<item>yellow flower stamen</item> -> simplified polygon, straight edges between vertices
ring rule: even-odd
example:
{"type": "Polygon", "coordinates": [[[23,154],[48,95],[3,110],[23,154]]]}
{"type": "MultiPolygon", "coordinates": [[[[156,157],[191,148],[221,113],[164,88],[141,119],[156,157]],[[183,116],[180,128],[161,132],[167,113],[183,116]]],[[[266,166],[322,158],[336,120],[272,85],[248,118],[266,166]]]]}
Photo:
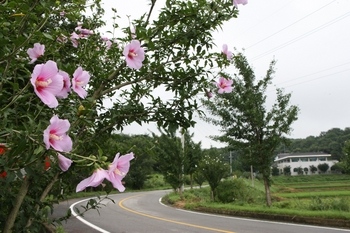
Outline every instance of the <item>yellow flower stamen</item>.
{"type": "Polygon", "coordinates": [[[64,138],[62,136],[58,136],[54,134],[50,134],[50,139],[53,139],[57,141],[57,140],[61,140],[64,138]]]}
{"type": "Polygon", "coordinates": [[[46,81],[42,81],[36,80],[35,83],[36,87],[46,87],[53,82],[51,81],[53,80],[49,79],[46,81]]]}
{"type": "Polygon", "coordinates": [[[133,52],[129,52],[129,54],[128,55],[132,57],[134,57],[138,55],[133,52]]]}

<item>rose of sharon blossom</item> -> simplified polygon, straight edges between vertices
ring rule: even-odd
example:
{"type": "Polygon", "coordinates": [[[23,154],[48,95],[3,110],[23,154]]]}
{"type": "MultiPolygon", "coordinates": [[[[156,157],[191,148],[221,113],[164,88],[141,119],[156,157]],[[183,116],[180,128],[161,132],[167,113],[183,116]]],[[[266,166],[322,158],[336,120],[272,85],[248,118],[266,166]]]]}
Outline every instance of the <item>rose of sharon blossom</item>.
{"type": "Polygon", "coordinates": [[[238,4],[246,5],[248,2],[248,0],[233,0],[233,3],[236,8],[238,8],[238,4]]]}
{"type": "Polygon", "coordinates": [[[213,95],[211,91],[209,90],[205,90],[205,94],[208,98],[209,99],[213,97],[213,95]]]}
{"type": "Polygon", "coordinates": [[[119,157],[120,154],[118,152],[114,159],[113,163],[109,166],[108,172],[108,176],[105,178],[108,180],[112,183],[113,187],[117,189],[122,193],[125,189],[121,181],[126,175],[128,173],[130,165],[130,160],[134,159],[134,155],[131,151],[131,153],[119,157]]]}
{"type": "Polygon", "coordinates": [[[233,82],[232,80],[228,80],[223,77],[220,78],[218,83],[215,83],[218,88],[219,88],[218,93],[220,94],[224,93],[228,93],[232,92],[232,86],[233,82]]]}
{"type": "Polygon", "coordinates": [[[73,75],[72,83],[72,87],[73,91],[77,93],[80,97],[84,99],[87,95],[87,92],[82,88],[89,82],[90,78],[90,76],[88,72],[83,70],[82,67],[78,67],[75,71],[73,75]]]}
{"type": "Polygon", "coordinates": [[[104,179],[108,176],[107,171],[102,169],[96,169],[91,176],[83,180],[78,184],[76,188],[76,192],[78,192],[82,191],[87,187],[89,186],[96,187],[102,183],[104,179]]]}
{"type": "Polygon", "coordinates": [[[137,40],[132,40],[130,44],[127,45],[124,49],[123,54],[126,58],[126,62],[127,64],[130,68],[139,69],[142,67],[142,62],[144,59],[144,50],[141,46],[139,41],[137,40]]]}
{"type": "Polygon", "coordinates": [[[230,51],[228,51],[228,47],[227,44],[223,44],[222,49],[222,51],[226,56],[229,61],[232,57],[232,52],[230,51]]]}
{"type": "Polygon", "coordinates": [[[80,38],[79,35],[74,32],[71,34],[71,35],[70,39],[72,43],[73,47],[77,48],[79,43],[78,40],[80,38]]]}
{"type": "Polygon", "coordinates": [[[50,120],[50,125],[45,129],[44,134],[44,142],[46,146],[46,150],[47,148],[48,150],[51,145],[55,150],[63,152],[68,152],[72,150],[72,142],[71,138],[65,133],[69,130],[70,124],[68,120],[64,120],[60,119],[55,115],[50,120]]]}
{"type": "Polygon", "coordinates": [[[134,40],[136,37],[136,29],[137,28],[134,27],[130,28],[131,36],[134,40]]]}
{"type": "Polygon", "coordinates": [[[35,66],[30,80],[34,88],[34,90],[38,97],[47,105],[51,108],[54,108],[58,106],[58,102],[55,96],[62,90],[63,86],[63,77],[59,74],[57,66],[55,62],[49,60],[49,61],[44,64],[40,64],[35,66]]]}
{"type": "Polygon", "coordinates": [[[72,163],[72,160],[69,159],[62,155],[63,154],[58,153],[57,156],[58,154],[58,161],[59,167],[60,167],[63,172],[64,170],[64,172],[68,170],[72,163]]]}
{"type": "Polygon", "coordinates": [[[63,77],[63,87],[62,89],[56,96],[60,98],[67,98],[68,94],[71,90],[70,88],[71,84],[70,79],[68,73],[67,73],[63,71],[59,70],[59,74],[63,77]]]}
{"type": "Polygon", "coordinates": [[[40,43],[35,43],[33,48],[29,48],[27,51],[27,53],[32,60],[28,63],[30,64],[34,63],[38,58],[44,54],[45,50],[45,45],[41,45],[40,43]]]}

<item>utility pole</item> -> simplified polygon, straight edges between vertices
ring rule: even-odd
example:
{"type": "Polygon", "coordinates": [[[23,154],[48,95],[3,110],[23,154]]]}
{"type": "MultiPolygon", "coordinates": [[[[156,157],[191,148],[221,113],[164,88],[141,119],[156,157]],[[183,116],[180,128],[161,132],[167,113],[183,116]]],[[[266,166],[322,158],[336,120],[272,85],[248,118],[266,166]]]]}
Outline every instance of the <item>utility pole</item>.
{"type": "Polygon", "coordinates": [[[232,175],[232,154],[230,150],[230,175],[232,175]]]}
{"type": "Polygon", "coordinates": [[[185,144],[184,132],[184,128],[182,128],[181,133],[181,137],[182,151],[183,155],[182,162],[182,180],[181,193],[185,192],[184,191],[184,164],[183,164],[185,153],[185,148],[184,144],[185,144]]]}

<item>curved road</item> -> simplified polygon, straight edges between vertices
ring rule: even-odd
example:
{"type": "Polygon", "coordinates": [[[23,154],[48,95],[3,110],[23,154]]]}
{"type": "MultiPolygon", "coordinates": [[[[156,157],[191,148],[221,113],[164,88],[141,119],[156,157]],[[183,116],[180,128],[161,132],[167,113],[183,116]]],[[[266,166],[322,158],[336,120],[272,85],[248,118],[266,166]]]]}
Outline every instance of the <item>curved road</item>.
{"type": "MultiPolygon", "coordinates": [[[[333,233],[350,232],[350,230],[342,229],[293,224],[232,217],[219,215],[206,214],[182,210],[166,206],[159,202],[160,198],[170,191],[150,191],[152,192],[128,193],[123,193],[109,196],[115,203],[107,199],[102,203],[107,205],[99,209],[100,215],[96,210],[91,210],[84,214],[84,218],[70,220],[63,225],[66,231],[72,233],[93,233],[97,232],[108,233],[163,233],[168,232],[191,233],[211,233],[215,232],[232,233],[293,233],[297,232],[318,233],[333,233]]],[[[82,200],[75,200],[61,203],[56,209],[55,217],[60,216],[67,211],[70,206],[74,205],[74,209],[78,208],[82,211],[81,205],[85,206],[88,199],[82,200]]]]}

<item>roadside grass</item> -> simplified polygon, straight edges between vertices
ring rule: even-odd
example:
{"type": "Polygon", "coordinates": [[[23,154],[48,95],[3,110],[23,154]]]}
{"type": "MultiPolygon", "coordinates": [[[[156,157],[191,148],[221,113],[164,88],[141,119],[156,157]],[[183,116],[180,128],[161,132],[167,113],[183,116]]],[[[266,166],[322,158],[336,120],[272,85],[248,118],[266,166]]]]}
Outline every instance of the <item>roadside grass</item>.
{"type": "Polygon", "coordinates": [[[318,189],[341,188],[350,188],[350,180],[349,182],[343,183],[337,183],[317,184],[313,184],[311,183],[303,185],[297,185],[299,184],[291,185],[287,185],[291,188],[296,189],[318,189]]]}
{"type": "MultiPolygon", "coordinates": [[[[229,203],[223,203],[216,201],[212,201],[210,197],[210,187],[200,188],[202,189],[185,190],[184,195],[184,199],[181,199],[178,193],[173,192],[163,198],[163,202],[167,202],[176,206],[182,207],[189,209],[203,208],[222,211],[259,213],[279,215],[335,219],[341,219],[350,220],[350,176],[346,175],[313,175],[311,176],[304,176],[286,177],[288,176],[272,177],[273,184],[271,188],[273,203],[271,207],[267,207],[265,201],[265,189],[262,181],[258,179],[254,180],[254,200],[249,203],[237,199],[229,203]]],[[[243,179],[244,183],[250,188],[248,192],[252,192],[252,181],[248,179],[243,179]]]]}
{"type": "Polygon", "coordinates": [[[290,198],[304,198],[323,197],[345,197],[349,196],[350,198],[350,190],[334,190],[330,191],[312,191],[302,192],[286,193],[282,193],[274,194],[279,197],[290,198]]]}
{"type": "Polygon", "coordinates": [[[282,176],[284,175],[279,176],[275,176],[271,179],[273,180],[273,184],[277,185],[288,184],[288,185],[299,184],[320,183],[324,183],[325,181],[330,182],[338,182],[342,181],[349,182],[350,180],[350,175],[336,174],[319,174],[315,175],[309,175],[289,176],[282,176]]]}
{"type": "MultiPolygon", "coordinates": [[[[185,190],[184,195],[184,199],[182,199],[178,193],[174,192],[168,194],[161,200],[165,203],[168,203],[178,207],[183,207],[190,210],[193,210],[199,207],[234,212],[241,211],[255,213],[259,213],[283,215],[324,218],[337,219],[350,219],[350,212],[348,211],[328,209],[316,210],[310,210],[310,205],[319,203],[317,201],[307,200],[309,201],[297,200],[294,199],[286,201],[275,201],[271,207],[267,207],[261,200],[250,204],[241,202],[223,203],[210,201],[210,188],[208,187],[199,189],[185,190]]],[[[339,202],[344,202],[340,198],[339,202]]]]}

